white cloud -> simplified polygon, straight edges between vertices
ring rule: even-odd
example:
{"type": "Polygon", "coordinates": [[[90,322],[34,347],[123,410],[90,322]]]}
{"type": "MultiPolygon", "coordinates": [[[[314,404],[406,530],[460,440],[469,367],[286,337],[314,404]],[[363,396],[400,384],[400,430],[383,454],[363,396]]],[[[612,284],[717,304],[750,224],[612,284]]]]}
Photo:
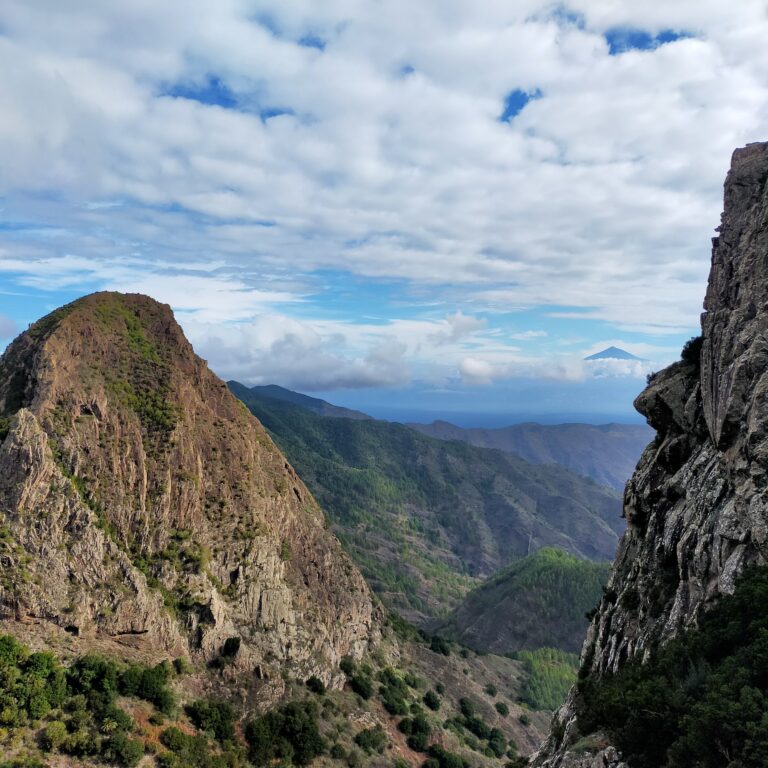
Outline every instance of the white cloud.
{"type": "MultiPolygon", "coordinates": [[[[619,329],[649,334],[678,333],[696,326],[708,266],[709,236],[719,217],[722,182],[732,147],[768,137],[768,20],[764,3],[750,0],[728,5],[717,0],[634,3],[574,0],[567,6],[585,17],[583,27],[555,20],[549,1],[427,2],[339,0],[149,2],[132,0],[62,5],[52,0],[5,0],[0,10],[0,116],[0,190],[7,217],[30,224],[25,234],[0,232],[0,270],[6,279],[45,290],[85,286],[143,290],[181,309],[185,321],[210,324],[208,337],[235,338],[226,323],[256,324],[254,352],[239,365],[253,377],[271,353],[275,370],[298,381],[316,366],[317,378],[383,382],[401,380],[409,365],[486,381],[527,366],[510,342],[536,339],[530,330],[495,338],[480,314],[547,305],[555,316],[604,321],[619,329]],[[348,271],[369,281],[400,279],[455,308],[466,303],[446,298],[446,283],[472,306],[438,321],[399,321],[392,317],[383,329],[343,323],[344,350],[335,354],[329,326],[318,320],[266,344],[260,317],[295,317],[311,291],[314,270],[348,271]],[[621,25],[689,31],[694,37],[649,50],[610,56],[603,31],[621,25]],[[239,112],[168,95],[172,84],[202,87],[213,74],[240,102],[239,112]],[[542,91],[511,123],[499,123],[505,96],[513,89],[542,91]],[[326,39],[325,52],[295,44],[306,33],[326,39]],[[256,22],[268,17],[277,34],[256,22]],[[262,109],[287,110],[268,119],[262,109]]],[[[328,294],[312,299],[318,306],[335,300],[328,294]]]]}

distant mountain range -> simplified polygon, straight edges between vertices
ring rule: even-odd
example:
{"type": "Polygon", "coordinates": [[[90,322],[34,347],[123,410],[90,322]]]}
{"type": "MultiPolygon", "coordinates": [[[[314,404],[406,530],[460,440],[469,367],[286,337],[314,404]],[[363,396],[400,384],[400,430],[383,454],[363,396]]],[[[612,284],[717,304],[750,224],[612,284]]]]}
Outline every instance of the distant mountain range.
{"type": "MultiPolygon", "coordinates": [[[[260,395],[264,397],[294,404],[321,416],[337,418],[347,418],[359,420],[370,420],[372,417],[362,412],[334,405],[326,401],[293,391],[277,385],[263,385],[250,388],[250,392],[255,395],[260,395]]],[[[237,382],[229,382],[230,385],[237,385],[237,382]]]]}
{"type": "Polygon", "coordinates": [[[612,558],[623,524],[619,494],[559,466],[533,465],[510,453],[453,442],[432,439],[404,425],[373,420],[324,417],[302,405],[265,395],[263,388],[250,389],[233,381],[228,386],[264,425],[326,511],[337,534],[382,599],[406,617],[422,625],[454,608],[470,588],[516,559],[545,546],[555,546],[585,558],[601,561],[612,558]]]}
{"type": "Polygon", "coordinates": [[[532,423],[519,424],[496,429],[462,428],[444,421],[437,421],[430,424],[409,424],[409,426],[428,436],[444,440],[457,440],[481,447],[498,449],[521,457],[534,464],[558,464],[607,486],[621,491],[633,471],[642,452],[654,436],[654,431],[646,425],[630,424],[612,424],[602,425],[576,424],[544,425],[532,423]]]}
{"type": "Polygon", "coordinates": [[[611,359],[616,360],[632,360],[645,362],[645,360],[625,350],[611,345],[610,347],[584,358],[587,361],[611,359]]]}

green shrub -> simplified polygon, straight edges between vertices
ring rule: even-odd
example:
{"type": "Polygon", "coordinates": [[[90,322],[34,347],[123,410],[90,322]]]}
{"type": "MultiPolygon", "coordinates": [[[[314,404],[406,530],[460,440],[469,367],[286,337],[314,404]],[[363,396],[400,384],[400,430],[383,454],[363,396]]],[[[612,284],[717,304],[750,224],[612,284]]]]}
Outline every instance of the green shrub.
{"type": "Polygon", "coordinates": [[[681,354],[681,359],[685,362],[700,367],[700,358],[703,345],[703,336],[696,336],[688,340],[684,345],[681,354]]]}
{"type": "Polygon", "coordinates": [[[347,757],[347,753],[343,746],[336,741],[331,747],[329,753],[331,758],[337,760],[343,760],[347,757]]]}
{"type": "Polygon", "coordinates": [[[430,642],[430,648],[433,652],[448,656],[450,655],[450,645],[447,640],[436,635],[433,635],[430,642]]]}
{"type": "Polygon", "coordinates": [[[174,660],[173,665],[174,669],[177,675],[185,675],[190,673],[192,669],[190,661],[185,657],[178,657],[174,660]]]}
{"type": "Polygon", "coordinates": [[[489,748],[495,757],[500,758],[504,755],[507,749],[507,741],[503,733],[497,728],[492,728],[488,737],[488,744],[489,748]]]}
{"type": "Polygon", "coordinates": [[[359,671],[353,674],[349,681],[351,687],[354,692],[366,700],[370,699],[373,695],[374,691],[374,684],[372,679],[367,675],[359,671]]]}
{"type": "Polygon", "coordinates": [[[317,715],[317,708],[313,701],[305,701],[290,703],[248,723],[245,730],[245,735],[249,745],[249,759],[257,766],[269,765],[274,759],[289,760],[298,765],[306,765],[324,752],[326,747],[318,728],[317,715]]]}
{"type": "Polygon", "coordinates": [[[410,718],[404,718],[398,725],[398,729],[407,736],[407,743],[409,747],[415,751],[425,752],[427,748],[429,739],[432,730],[429,722],[423,714],[418,714],[410,718]]]}
{"type": "Polygon", "coordinates": [[[357,733],[354,739],[355,744],[362,748],[366,754],[378,753],[382,753],[388,742],[386,735],[380,725],[376,727],[364,730],[357,733]]]}
{"type": "Polygon", "coordinates": [[[235,717],[232,708],[227,702],[214,700],[196,700],[186,707],[187,713],[194,724],[199,730],[210,733],[220,742],[228,741],[234,739],[234,727],[235,717]]]}
{"type": "Polygon", "coordinates": [[[118,732],[107,740],[102,750],[102,754],[106,760],[116,763],[127,768],[132,768],[138,764],[144,754],[144,749],[142,743],[137,740],[128,738],[123,732],[118,732]]]}
{"type": "Polygon", "coordinates": [[[441,704],[441,700],[435,691],[431,690],[426,692],[423,698],[424,704],[430,709],[434,711],[439,711],[441,704]]]}
{"type": "Polygon", "coordinates": [[[57,749],[63,744],[67,736],[68,731],[64,722],[56,720],[47,724],[43,730],[40,739],[42,748],[46,751],[57,749]]]}
{"type": "Polygon", "coordinates": [[[430,759],[424,763],[424,767],[428,763],[435,768],[469,768],[469,763],[458,755],[447,751],[439,745],[435,744],[429,748],[430,759]]]}
{"type": "Polygon", "coordinates": [[[494,697],[499,693],[495,685],[490,683],[485,686],[485,692],[489,697],[494,697]]]}
{"type": "Polygon", "coordinates": [[[496,702],[494,706],[499,715],[506,717],[509,713],[509,709],[507,704],[503,702],[496,702]]]}

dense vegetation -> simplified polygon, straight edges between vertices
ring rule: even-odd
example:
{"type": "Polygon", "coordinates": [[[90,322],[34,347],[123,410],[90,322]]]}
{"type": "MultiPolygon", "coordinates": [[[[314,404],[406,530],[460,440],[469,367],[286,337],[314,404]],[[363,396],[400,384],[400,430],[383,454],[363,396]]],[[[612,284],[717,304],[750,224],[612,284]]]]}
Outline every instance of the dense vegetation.
{"type": "Polygon", "coordinates": [[[613,553],[617,536],[609,525],[619,519],[620,503],[616,494],[556,466],[532,466],[515,456],[456,442],[435,441],[401,425],[379,421],[321,417],[297,405],[264,397],[233,382],[231,389],[263,423],[328,514],[336,532],[372,586],[387,604],[415,620],[446,614],[483,575],[492,573],[533,548],[553,544],[593,558],[609,558],[613,553]]]}
{"type": "MultiPolygon", "coordinates": [[[[392,758],[394,727],[431,768],[465,768],[495,760],[516,764],[517,747],[493,721],[506,707],[493,708],[505,679],[511,679],[512,661],[497,659],[505,673],[492,682],[476,683],[476,699],[458,698],[457,689],[449,690],[433,676],[446,659],[440,651],[430,652],[427,638],[420,638],[421,654],[429,657],[420,675],[408,662],[403,669],[389,666],[381,653],[359,663],[346,656],[340,663],[349,683],[345,691],[328,691],[318,678],[286,682],[286,700],[270,712],[239,722],[241,715],[225,700],[196,698],[181,706],[175,688],[183,695],[188,662],[180,659],[151,666],[120,663],[92,653],[76,658],[67,668],[51,652],[35,653],[9,635],[0,635],[0,753],[14,758],[0,768],[46,768],[46,753],[56,765],[68,760],[133,767],[146,755],[155,756],[146,763],[163,768],[249,768],[276,764],[306,766],[321,757],[355,768],[392,758]],[[354,716],[365,712],[379,719],[382,706],[394,720],[371,724],[354,716]],[[427,669],[434,687],[427,684],[427,669]]],[[[482,656],[458,654],[476,675],[482,656]]],[[[514,688],[507,695],[517,698],[514,688]]]]}
{"type": "Polygon", "coordinates": [[[0,725],[10,729],[24,728],[36,722],[41,724],[40,743],[45,751],[59,751],[76,757],[99,756],[108,761],[126,766],[134,766],[144,754],[143,744],[130,736],[133,726],[132,718],[115,704],[118,694],[147,700],[167,714],[173,712],[177,703],[167,684],[173,673],[171,664],[161,664],[154,667],[122,666],[95,655],[82,656],[66,670],[51,652],[34,653],[10,635],[1,635],[0,640],[0,725]]]}
{"type": "Polygon", "coordinates": [[[582,732],[589,733],[601,729],[607,731],[632,768],[764,768],[768,763],[768,566],[748,570],[738,582],[733,595],[723,597],[701,618],[698,628],[685,632],[658,650],[646,664],[630,663],[617,674],[594,679],[588,676],[578,684],[581,695],[579,719],[582,732]]]}
{"type": "Polygon", "coordinates": [[[573,652],[580,651],[588,624],[585,613],[597,605],[610,571],[610,564],[585,561],[558,549],[544,548],[518,561],[477,588],[466,597],[444,629],[445,633],[474,648],[503,654],[519,650],[551,647],[573,652]]]}
{"type": "Polygon", "coordinates": [[[551,648],[544,648],[533,651],[521,651],[513,655],[525,665],[526,677],[521,695],[522,700],[535,710],[554,710],[562,705],[570,688],[576,680],[578,664],[578,655],[551,648]]]}

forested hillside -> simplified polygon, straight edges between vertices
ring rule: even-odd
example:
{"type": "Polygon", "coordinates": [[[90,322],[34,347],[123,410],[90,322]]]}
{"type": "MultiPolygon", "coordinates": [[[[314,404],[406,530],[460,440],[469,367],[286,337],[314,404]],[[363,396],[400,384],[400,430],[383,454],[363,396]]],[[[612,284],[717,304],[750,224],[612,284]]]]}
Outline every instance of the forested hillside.
{"type": "Polygon", "coordinates": [[[532,465],[508,453],[428,438],[400,424],[322,417],[294,405],[268,398],[232,381],[229,385],[266,427],[331,518],[334,530],[384,601],[418,623],[448,613],[473,586],[510,562],[543,546],[556,546],[593,561],[612,558],[619,533],[623,528],[618,494],[559,467],[532,465]]]}
{"type": "Polygon", "coordinates": [[[479,650],[497,653],[508,653],[523,649],[551,647],[576,653],[580,650],[589,621],[584,614],[596,607],[610,573],[610,564],[589,562],[557,549],[544,548],[518,561],[469,593],[443,629],[443,633],[479,650]]]}
{"type": "Polygon", "coordinates": [[[621,491],[634,469],[643,450],[653,438],[653,430],[644,424],[619,424],[613,423],[601,425],[572,423],[549,425],[530,423],[517,424],[496,429],[462,428],[444,421],[437,421],[430,424],[410,424],[411,427],[429,436],[445,440],[460,440],[480,447],[495,448],[514,454],[536,464],[559,464],[596,481],[621,491]]]}

